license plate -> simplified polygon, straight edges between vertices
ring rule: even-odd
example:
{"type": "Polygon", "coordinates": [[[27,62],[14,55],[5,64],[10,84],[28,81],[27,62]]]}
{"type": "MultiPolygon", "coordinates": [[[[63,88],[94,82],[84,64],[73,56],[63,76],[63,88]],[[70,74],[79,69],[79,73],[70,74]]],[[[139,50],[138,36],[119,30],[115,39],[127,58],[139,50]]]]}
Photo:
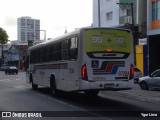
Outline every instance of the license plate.
{"type": "Polygon", "coordinates": [[[107,88],[113,88],[114,86],[114,84],[105,84],[104,87],[107,88]]]}

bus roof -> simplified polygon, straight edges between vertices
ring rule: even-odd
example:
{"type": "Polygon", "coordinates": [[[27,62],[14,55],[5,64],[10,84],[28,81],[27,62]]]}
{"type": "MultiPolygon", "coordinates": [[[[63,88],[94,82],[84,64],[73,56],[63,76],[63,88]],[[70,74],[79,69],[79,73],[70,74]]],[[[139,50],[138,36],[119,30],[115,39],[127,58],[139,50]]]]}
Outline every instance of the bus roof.
{"type": "Polygon", "coordinates": [[[44,47],[44,46],[54,42],[57,42],[57,39],[59,41],[60,40],[67,37],[72,36],[79,33],[80,29],[77,29],[77,30],[70,32],[55,38],[53,38],[49,40],[38,44],[30,47],[27,49],[30,50],[37,48],[44,47]]]}
{"type": "Polygon", "coordinates": [[[65,34],[55,38],[53,38],[49,40],[38,44],[28,48],[29,51],[36,48],[40,48],[52,43],[59,41],[60,41],[64,38],[65,38],[76,35],[76,34],[80,33],[81,30],[90,29],[109,29],[122,30],[126,31],[131,32],[131,30],[122,28],[116,28],[104,27],[98,28],[100,27],[81,27],[83,28],[76,29],[76,30],[65,34]]]}

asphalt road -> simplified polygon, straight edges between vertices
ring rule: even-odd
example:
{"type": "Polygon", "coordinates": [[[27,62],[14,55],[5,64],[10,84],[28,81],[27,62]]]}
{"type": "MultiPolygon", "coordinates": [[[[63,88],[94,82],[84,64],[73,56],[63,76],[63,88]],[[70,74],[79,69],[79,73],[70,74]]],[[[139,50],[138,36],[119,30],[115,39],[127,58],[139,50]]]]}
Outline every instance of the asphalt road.
{"type": "MultiPolygon", "coordinates": [[[[79,120],[94,120],[119,120],[128,119],[132,120],[139,119],[156,119],[154,120],[160,119],[154,115],[160,116],[160,103],[157,97],[154,101],[154,99],[148,99],[153,97],[146,94],[152,92],[152,96],[155,92],[155,94],[159,95],[160,91],[146,91],[142,91],[136,83],[134,89],[129,91],[125,91],[115,92],[112,91],[102,92],[96,97],[89,97],[82,93],[63,93],[59,96],[55,98],[50,93],[48,88],[42,87],[35,91],[31,89],[31,85],[27,84],[25,81],[25,73],[20,71],[18,75],[6,75],[1,70],[0,75],[0,111],[16,112],[25,114],[27,112],[40,112],[44,118],[23,118],[24,119],[53,119],[50,116],[54,117],[54,119],[64,120],[70,120],[74,119],[79,120]],[[142,116],[146,114],[146,117],[142,116]],[[152,112],[154,114],[149,114],[152,112]]],[[[16,120],[21,118],[8,118],[2,117],[0,119],[5,120],[12,119],[16,120]]]]}

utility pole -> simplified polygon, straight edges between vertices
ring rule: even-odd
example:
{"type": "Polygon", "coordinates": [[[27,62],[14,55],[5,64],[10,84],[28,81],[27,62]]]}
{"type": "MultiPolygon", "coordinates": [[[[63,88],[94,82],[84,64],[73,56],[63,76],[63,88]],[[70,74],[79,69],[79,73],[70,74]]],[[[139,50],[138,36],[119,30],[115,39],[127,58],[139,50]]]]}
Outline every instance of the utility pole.
{"type": "Polygon", "coordinates": [[[4,52],[3,54],[4,48],[3,49],[4,46],[2,42],[1,46],[2,44],[2,49],[1,53],[2,59],[2,66],[4,63],[4,52]]]}
{"type": "Polygon", "coordinates": [[[134,27],[134,12],[133,7],[133,3],[128,4],[131,6],[132,19],[132,24],[134,27]]]}
{"type": "MultiPolygon", "coordinates": [[[[131,3],[118,3],[116,4],[123,5],[123,7],[125,7],[127,11],[127,15],[128,17],[128,12],[130,9],[130,16],[132,17],[132,21],[131,28],[129,29],[131,29],[133,33],[134,43],[133,42],[134,46],[134,53],[135,53],[136,53],[135,48],[135,47],[137,44],[138,39],[136,35],[135,29],[136,27],[134,23],[134,7],[133,9],[134,5],[131,1],[131,3]],[[128,5],[130,7],[128,10],[128,5]]],[[[134,63],[136,66],[136,59],[135,54],[134,55],[134,63]]]]}
{"type": "Polygon", "coordinates": [[[98,0],[98,26],[101,27],[101,21],[100,16],[101,18],[100,13],[100,0],[98,0]]]}

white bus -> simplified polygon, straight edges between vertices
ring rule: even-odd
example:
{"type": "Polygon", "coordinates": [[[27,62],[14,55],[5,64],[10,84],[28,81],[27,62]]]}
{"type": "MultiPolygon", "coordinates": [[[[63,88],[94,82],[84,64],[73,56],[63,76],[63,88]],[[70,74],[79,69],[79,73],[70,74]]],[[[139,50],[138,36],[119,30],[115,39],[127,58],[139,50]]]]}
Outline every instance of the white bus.
{"type": "Polygon", "coordinates": [[[36,45],[29,48],[28,51],[29,65],[27,71],[27,82],[32,84],[32,88],[36,89],[40,86],[50,87],[53,95],[57,94],[59,90],[68,92],[83,91],[87,94],[93,95],[97,95],[99,91],[106,90],[120,90],[131,89],[134,83],[133,79],[134,75],[134,71],[133,46],[133,42],[132,31],[124,29],[106,28],[93,28],[85,27],[87,28],[82,28],[70,33],[64,34],[63,36],[53,39],[47,41],[36,45]]]}

